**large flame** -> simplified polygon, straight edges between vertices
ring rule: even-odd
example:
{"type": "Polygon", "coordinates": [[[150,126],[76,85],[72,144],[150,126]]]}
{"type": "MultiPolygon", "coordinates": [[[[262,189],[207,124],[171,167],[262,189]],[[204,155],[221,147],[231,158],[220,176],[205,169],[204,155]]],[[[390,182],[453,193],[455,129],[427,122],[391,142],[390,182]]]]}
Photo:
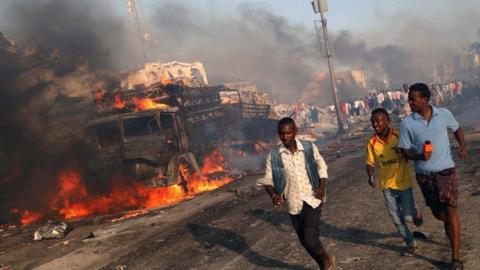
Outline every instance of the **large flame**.
{"type": "Polygon", "coordinates": [[[205,164],[202,169],[202,173],[207,175],[215,173],[224,172],[225,164],[225,160],[223,155],[217,150],[215,150],[204,160],[204,164],[205,164]]]}
{"type": "Polygon", "coordinates": [[[169,105],[160,103],[156,103],[153,99],[147,98],[132,98],[132,102],[135,106],[136,107],[132,110],[135,111],[137,111],[153,109],[165,109],[170,107],[169,105]]]}
{"type": "MultiPolygon", "coordinates": [[[[145,209],[150,209],[173,204],[186,199],[191,198],[196,194],[216,189],[232,181],[230,177],[224,177],[220,179],[208,180],[208,173],[216,173],[225,171],[224,157],[218,151],[214,151],[211,155],[207,156],[204,161],[204,165],[202,169],[203,174],[201,178],[195,173],[188,176],[188,192],[186,192],[180,184],[166,187],[150,188],[135,182],[128,184],[122,184],[115,186],[110,194],[102,195],[89,195],[86,187],[83,183],[81,174],[76,169],[68,169],[61,172],[58,178],[58,188],[55,194],[51,199],[50,204],[52,213],[48,213],[47,216],[59,216],[65,219],[72,219],[81,218],[94,215],[120,212],[128,210],[136,210],[127,213],[123,218],[139,215],[145,209]]],[[[14,211],[21,216],[20,222],[24,226],[40,220],[46,215],[28,210],[21,210],[15,209],[14,211]]]]}
{"type": "MultiPolygon", "coordinates": [[[[165,109],[171,107],[170,105],[162,103],[160,99],[158,98],[141,97],[123,98],[120,91],[114,92],[113,96],[107,95],[105,91],[101,90],[93,93],[95,102],[97,106],[97,110],[100,112],[109,111],[116,109],[127,109],[134,112],[145,110],[158,109],[165,109]]],[[[164,97],[163,95],[162,98],[168,97],[168,94],[164,93],[164,97]]]]}

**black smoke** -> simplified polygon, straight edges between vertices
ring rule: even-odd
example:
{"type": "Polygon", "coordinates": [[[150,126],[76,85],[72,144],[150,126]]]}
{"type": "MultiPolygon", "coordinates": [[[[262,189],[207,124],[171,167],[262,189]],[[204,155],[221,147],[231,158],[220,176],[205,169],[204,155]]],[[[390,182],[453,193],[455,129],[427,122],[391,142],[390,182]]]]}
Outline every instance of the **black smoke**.
{"type": "Polygon", "coordinates": [[[113,13],[114,7],[110,1],[72,0],[40,0],[36,1],[5,1],[2,7],[5,25],[2,30],[14,34],[14,38],[21,43],[34,42],[45,48],[58,49],[65,55],[83,57],[96,67],[109,67],[117,62],[114,58],[126,52],[125,25],[117,14],[113,13]]]}

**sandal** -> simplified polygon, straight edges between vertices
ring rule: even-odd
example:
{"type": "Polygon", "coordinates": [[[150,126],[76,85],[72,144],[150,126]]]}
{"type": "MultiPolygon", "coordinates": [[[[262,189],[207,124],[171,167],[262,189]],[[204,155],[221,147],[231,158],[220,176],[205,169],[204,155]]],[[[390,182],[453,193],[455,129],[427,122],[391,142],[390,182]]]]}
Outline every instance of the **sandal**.
{"type": "Polygon", "coordinates": [[[417,248],[415,247],[406,247],[402,249],[401,256],[409,257],[413,257],[415,255],[417,248]]]}
{"type": "Polygon", "coordinates": [[[450,270],[462,270],[464,269],[463,264],[463,262],[462,261],[458,259],[454,259],[452,262],[450,270]]]}
{"type": "Polygon", "coordinates": [[[335,270],[336,268],[336,261],[335,256],[331,255],[333,256],[329,256],[330,258],[330,263],[331,263],[327,270],[335,270]]]}

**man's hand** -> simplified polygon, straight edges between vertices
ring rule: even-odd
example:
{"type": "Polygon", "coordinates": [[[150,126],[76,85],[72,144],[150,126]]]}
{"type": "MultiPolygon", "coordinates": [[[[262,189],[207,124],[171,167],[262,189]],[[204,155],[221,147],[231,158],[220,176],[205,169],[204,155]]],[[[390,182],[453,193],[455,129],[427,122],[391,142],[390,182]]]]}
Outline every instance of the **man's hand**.
{"type": "Polygon", "coordinates": [[[272,198],[272,202],[274,206],[274,207],[279,206],[281,206],[283,204],[284,200],[282,195],[275,194],[270,198],[272,198]]]}
{"type": "Polygon", "coordinates": [[[325,195],[325,186],[319,186],[319,188],[318,186],[314,192],[314,197],[320,200],[324,200],[323,199],[325,195]]]}
{"type": "Polygon", "coordinates": [[[468,153],[467,149],[465,148],[467,147],[461,147],[459,152],[459,156],[463,159],[465,159],[467,157],[468,153]]]}
{"type": "Polygon", "coordinates": [[[376,184],[373,176],[371,176],[370,178],[369,176],[368,183],[372,188],[374,188],[376,187],[376,184]]]}
{"type": "Polygon", "coordinates": [[[424,152],[423,155],[423,160],[426,161],[427,161],[431,158],[432,154],[430,151],[430,153],[424,152]]]}

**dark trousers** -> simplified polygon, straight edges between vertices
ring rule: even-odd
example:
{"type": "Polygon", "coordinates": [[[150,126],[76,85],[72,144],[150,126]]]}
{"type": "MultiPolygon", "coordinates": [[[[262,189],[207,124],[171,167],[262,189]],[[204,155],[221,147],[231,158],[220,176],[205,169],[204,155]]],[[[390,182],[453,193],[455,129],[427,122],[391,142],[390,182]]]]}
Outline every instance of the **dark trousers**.
{"type": "Polygon", "coordinates": [[[320,231],[321,205],[314,209],[304,201],[302,209],[300,214],[296,215],[290,215],[293,226],[297,234],[302,245],[314,260],[320,265],[322,266],[325,252],[319,238],[320,234],[320,231]]]}

